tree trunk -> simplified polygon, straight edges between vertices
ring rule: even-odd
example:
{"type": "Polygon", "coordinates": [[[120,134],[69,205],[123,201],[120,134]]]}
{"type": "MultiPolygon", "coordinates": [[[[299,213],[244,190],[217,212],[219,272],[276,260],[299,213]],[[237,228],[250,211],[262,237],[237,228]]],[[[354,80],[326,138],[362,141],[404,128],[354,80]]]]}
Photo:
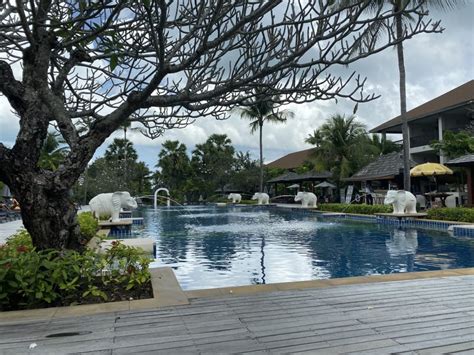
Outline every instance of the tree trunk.
{"type": "Polygon", "coordinates": [[[259,125],[259,139],[260,157],[260,192],[263,192],[263,120],[260,120],[259,125]]]}
{"type": "MultiPolygon", "coordinates": [[[[410,148],[408,132],[408,127],[406,111],[406,79],[404,59],[403,43],[399,42],[397,45],[397,51],[399,71],[400,102],[402,127],[403,145],[403,186],[405,191],[411,191],[410,170],[409,150],[410,148]]],[[[400,14],[395,17],[396,21],[397,40],[403,37],[402,15],[400,14]]],[[[395,8],[395,12],[399,9],[395,8]]]]}
{"type": "Polygon", "coordinates": [[[21,214],[24,226],[30,234],[32,238],[34,246],[39,250],[54,248],[59,250],[70,249],[81,250],[85,246],[81,243],[80,230],[76,216],[77,212],[75,207],[69,196],[69,189],[64,189],[60,190],[56,189],[50,190],[51,184],[38,182],[38,175],[34,176],[30,173],[18,173],[11,187],[21,207],[21,214]]]}

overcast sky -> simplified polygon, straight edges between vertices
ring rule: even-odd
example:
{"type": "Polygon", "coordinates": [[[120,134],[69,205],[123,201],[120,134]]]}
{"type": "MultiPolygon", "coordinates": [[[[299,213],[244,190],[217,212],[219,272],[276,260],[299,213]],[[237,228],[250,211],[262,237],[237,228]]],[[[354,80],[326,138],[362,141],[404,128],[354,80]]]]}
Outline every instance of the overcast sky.
{"type": "MultiPolygon", "coordinates": [[[[407,101],[408,109],[413,108],[450,90],[474,78],[474,0],[466,0],[466,5],[447,13],[431,11],[431,18],[440,19],[445,30],[442,34],[421,35],[404,43],[407,80],[407,101]]],[[[270,162],[288,153],[312,147],[304,142],[305,138],[316,129],[329,117],[334,114],[351,114],[355,104],[348,100],[321,101],[304,104],[287,106],[295,113],[295,117],[283,125],[264,125],[264,153],[265,161],[270,162]]],[[[139,159],[145,161],[153,170],[162,144],[166,140],[178,140],[187,146],[190,154],[195,144],[204,142],[212,133],[227,134],[237,150],[250,152],[256,160],[258,156],[258,135],[251,135],[248,122],[236,117],[232,117],[225,121],[217,121],[211,118],[203,118],[184,129],[167,131],[160,139],[150,140],[135,132],[128,132],[128,138],[132,140],[139,154],[139,159]]],[[[370,129],[387,120],[399,115],[398,71],[396,51],[391,48],[383,52],[355,64],[349,67],[367,78],[365,90],[382,96],[377,100],[359,105],[356,117],[370,129]]],[[[13,144],[18,128],[18,123],[11,113],[8,103],[0,96],[0,141],[8,146],[13,144]]],[[[114,137],[122,137],[118,133],[108,139],[96,153],[96,157],[101,156],[114,137]]]]}

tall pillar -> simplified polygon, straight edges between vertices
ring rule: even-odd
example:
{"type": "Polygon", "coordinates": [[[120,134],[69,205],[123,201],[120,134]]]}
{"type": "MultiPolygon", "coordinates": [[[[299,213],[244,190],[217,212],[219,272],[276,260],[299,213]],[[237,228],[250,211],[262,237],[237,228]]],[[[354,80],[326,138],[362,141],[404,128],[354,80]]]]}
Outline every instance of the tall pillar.
{"type": "MultiPolygon", "coordinates": [[[[438,116],[438,140],[441,141],[443,140],[443,134],[444,130],[443,123],[443,118],[440,114],[440,116],[438,116]]],[[[440,151],[440,163],[443,164],[447,161],[445,160],[447,160],[442,151],[440,151]]]]}

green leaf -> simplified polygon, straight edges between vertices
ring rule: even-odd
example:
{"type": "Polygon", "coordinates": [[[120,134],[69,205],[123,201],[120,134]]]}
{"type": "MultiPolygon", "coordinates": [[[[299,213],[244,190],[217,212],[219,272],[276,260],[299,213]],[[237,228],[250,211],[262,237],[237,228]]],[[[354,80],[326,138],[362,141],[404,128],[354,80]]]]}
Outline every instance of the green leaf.
{"type": "Polygon", "coordinates": [[[116,54],[112,54],[110,58],[110,64],[109,62],[110,67],[111,72],[112,71],[117,67],[118,63],[118,56],[116,54]]]}

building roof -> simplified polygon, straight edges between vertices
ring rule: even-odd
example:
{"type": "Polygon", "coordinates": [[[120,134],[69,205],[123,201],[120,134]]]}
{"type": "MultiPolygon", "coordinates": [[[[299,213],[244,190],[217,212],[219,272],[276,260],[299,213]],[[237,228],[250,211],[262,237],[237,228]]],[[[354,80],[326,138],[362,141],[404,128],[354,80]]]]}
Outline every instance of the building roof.
{"type": "MultiPolygon", "coordinates": [[[[464,105],[474,101],[474,80],[471,80],[460,86],[417,107],[407,112],[408,121],[412,121],[441,112],[447,111],[464,105]]],[[[398,116],[370,130],[371,133],[399,133],[399,129],[395,130],[393,129],[401,124],[401,116],[398,116]]]]}
{"type": "Polygon", "coordinates": [[[303,165],[304,162],[310,160],[313,152],[314,148],[303,150],[288,154],[266,165],[266,166],[270,168],[293,169],[303,165]]]}
{"type": "MultiPolygon", "coordinates": [[[[343,179],[346,181],[360,181],[377,180],[392,179],[403,172],[403,152],[393,152],[388,154],[380,156],[374,161],[370,163],[349,178],[343,179]]],[[[416,165],[415,161],[410,161],[410,168],[416,165]]]]}
{"type": "Polygon", "coordinates": [[[460,166],[469,166],[474,165],[474,154],[467,154],[450,160],[449,161],[445,163],[449,165],[460,166]]]}
{"type": "Polygon", "coordinates": [[[307,181],[321,180],[333,177],[331,173],[326,171],[321,172],[310,171],[302,174],[298,174],[293,172],[288,172],[267,181],[267,183],[279,183],[307,181]]]}

